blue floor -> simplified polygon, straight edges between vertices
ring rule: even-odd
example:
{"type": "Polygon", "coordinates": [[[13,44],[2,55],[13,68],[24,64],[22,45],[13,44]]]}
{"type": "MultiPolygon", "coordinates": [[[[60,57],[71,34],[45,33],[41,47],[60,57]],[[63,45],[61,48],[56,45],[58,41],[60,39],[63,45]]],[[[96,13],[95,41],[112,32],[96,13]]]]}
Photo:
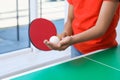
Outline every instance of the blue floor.
{"type": "MultiPolygon", "coordinates": [[[[19,34],[20,32],[19,37],[21,39],[17,40],[17,33],[16,26],[7,28],[0,29],[0,54],[8,52],[17,50],[25,48],[30,47],[29,43],[30,41],[29,40],[29,36],[28,29],[29,29],[28,25],[23,25],[19,27],[19,34]]],[[[62,33],[64,25],[64,20],[62,19],[58,20],[53,21],[53,22],[55,25],[57,29],[57,33],[59,34],[62,33]]]]}

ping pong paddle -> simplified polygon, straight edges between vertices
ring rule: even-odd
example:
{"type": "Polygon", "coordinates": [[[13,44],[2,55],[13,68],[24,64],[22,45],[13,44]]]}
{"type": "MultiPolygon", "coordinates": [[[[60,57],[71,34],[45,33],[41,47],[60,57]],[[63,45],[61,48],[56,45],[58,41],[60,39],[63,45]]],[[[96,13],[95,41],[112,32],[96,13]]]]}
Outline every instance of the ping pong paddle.
{"type": "Polygon", "coordinates": [[[52,50],[50,49],[44,44],[44,40],[50,40],[48,39],[52,36],[55,36],[57,33],[55,26],[51,21],[43,18],[38,18],[34,20],[33,20],[30,25],[29,30],[29,35],[31,43],[38,49],[46,51],[52,50]]]}

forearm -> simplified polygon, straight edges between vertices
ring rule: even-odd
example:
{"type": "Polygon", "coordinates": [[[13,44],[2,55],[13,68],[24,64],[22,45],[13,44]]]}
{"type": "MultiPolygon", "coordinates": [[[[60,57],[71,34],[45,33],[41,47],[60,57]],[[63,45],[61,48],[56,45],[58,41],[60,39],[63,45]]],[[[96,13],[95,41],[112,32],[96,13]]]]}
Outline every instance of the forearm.
{"type": "Polygon", "coordinates": [[[73,33],[72,28],[72,22],[70,21],[68,21],[65,23],[64,30],[63,32],[67,34],[68,36],[72,35],[72,31],[73,33]]]}
{"type": "Polygon", "coordinates": [[[74,7],[71,5],[69,5],[68,9],[68,13],[67,20],[64,27],[64,31],[62,31],[68,34],[66,35],[70,35],[68,36],[72,35],[72,31],[73,33],[72,28],[72,24],[74,17],[74,7]]]}
{"type": "Polygon", "coordinates": [[[102,36],[104,33],[105,32],[102,32],[98,29],[97,29],[94,27],[84,32],[77,34],[73,36],[72,37],[72,41],[71,39],[72,42],[70,43],[74,44],[86,41],[90,40],[95,39],[102,36]]]}

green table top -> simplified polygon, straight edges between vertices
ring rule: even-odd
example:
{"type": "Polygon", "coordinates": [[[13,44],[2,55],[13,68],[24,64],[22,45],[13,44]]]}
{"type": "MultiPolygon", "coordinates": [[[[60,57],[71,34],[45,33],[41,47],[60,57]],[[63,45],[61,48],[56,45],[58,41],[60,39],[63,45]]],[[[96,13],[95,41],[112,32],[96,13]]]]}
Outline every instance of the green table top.
{"type": "Polygon", "coordinates": [[[90,55],[83,57],[78,58],[76,59],[70,60],[66,62],[50,67],[40,70],[30,73],[20,76],[17,77],[10,80],[120,80],[120,46],[106,50],[90,55]]]}

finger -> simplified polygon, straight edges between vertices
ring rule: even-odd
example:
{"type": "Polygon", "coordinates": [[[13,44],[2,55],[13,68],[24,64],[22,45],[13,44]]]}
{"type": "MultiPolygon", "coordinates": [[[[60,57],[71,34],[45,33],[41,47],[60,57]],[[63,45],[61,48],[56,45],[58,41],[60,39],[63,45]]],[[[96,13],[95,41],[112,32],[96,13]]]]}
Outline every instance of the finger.
{"type": "Polygon", "coordinates": [[[69,45],[62,45],[59,49],[59,51],[65,50],[69,45]]]}
{"type": "Polygon", "coordinates": [[[48,40],[44,40],[43,43],[45,43],[47,46],[49,43],[49,41],[48,40]]]}
{"type": "Polygon", "coordinates": [[[61,35],[59,34],[57,34],[57,36],[61,41],[61,35]]]}
{"type": "Polygon", "coordinates": [[[62,35],[62,39],[66,37],[68,35],[64,32],[62,35]]]}
{"type": "Polygon", "coordinates": [[[43,42],[48,48],[52,49],[49,44],[49,41],[48,40],[44,40],[43,42]]]}
{"type": "Polygon", "coordinates": [[[68,35],[64,32],[60,34],[57,34],[57,35],[59,38],[61,40],[68,35]]]}
{"type": "Polygon", "coordinates": [[[58,43],[58,47],[61,47],[67,44],[66,41],[62,40],[58,43]]]}
{"type": "Polygon", "coordinates": [[[50,49],[54,49],[54,50],[58,49],[58,48],[57,44],[52,43],[47,40],[44,40],[44,42],[48,48],[49,46],[50,49]]]}

